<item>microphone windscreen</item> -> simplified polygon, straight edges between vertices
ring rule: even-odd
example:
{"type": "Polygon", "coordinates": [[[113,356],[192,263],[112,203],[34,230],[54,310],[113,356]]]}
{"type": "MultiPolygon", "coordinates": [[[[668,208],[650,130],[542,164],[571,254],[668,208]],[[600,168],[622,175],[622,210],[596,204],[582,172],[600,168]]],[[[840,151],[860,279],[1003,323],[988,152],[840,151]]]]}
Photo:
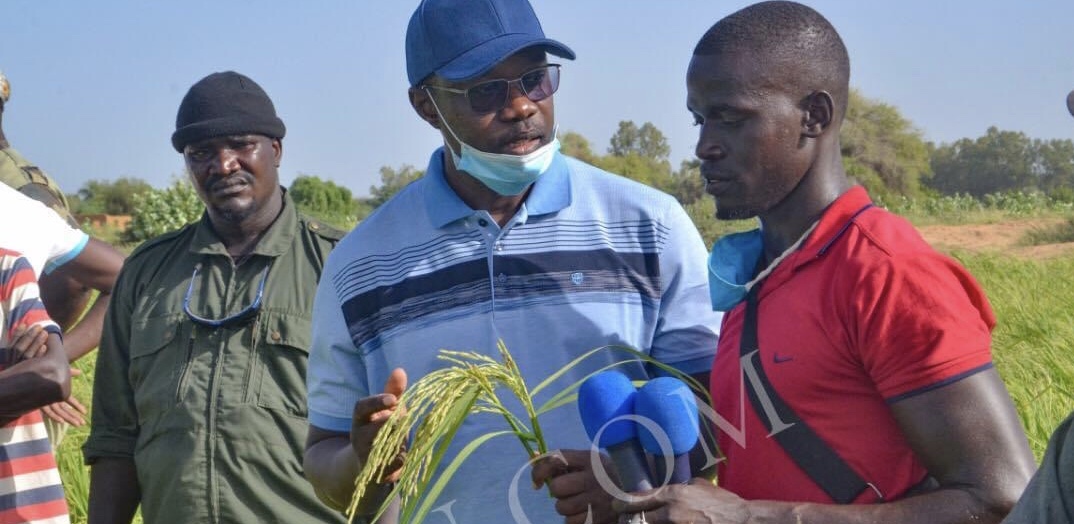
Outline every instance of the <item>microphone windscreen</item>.
{"type": "Polygon", "coordinates": [[[591,441],[604,448],[625,442],[637,436],[635,422],[626,418],[608,424],[609,421],[621,416],[630,416],[634,414],[634,401],[636,389],[628,377],[619,371],[610,370],[595,374],[582,383],[578,391],[578,407],[584,428],[591,441]],[[600,442],[595,441],[599,432],[600,442]]]}
{"type": "Polygon", "coordinates": [[[692,392],[688,386],[680,380],[672,377],[659,377],[651,380],[640,388],[635,397],[635,413],[643,419],[649,419],[662,429],[663,436],[656,436],[641,422],[636,429],[640,442],[646,451],[654,455],[663,456],[669,452],[675,456],[689,452],[697,443],[699,436],[699,420],[698,409],[692,392]],[[660,437],[666,437],[662,447],[660,437]],[[670,451],[667,447],[670,440],[670,451]]]}

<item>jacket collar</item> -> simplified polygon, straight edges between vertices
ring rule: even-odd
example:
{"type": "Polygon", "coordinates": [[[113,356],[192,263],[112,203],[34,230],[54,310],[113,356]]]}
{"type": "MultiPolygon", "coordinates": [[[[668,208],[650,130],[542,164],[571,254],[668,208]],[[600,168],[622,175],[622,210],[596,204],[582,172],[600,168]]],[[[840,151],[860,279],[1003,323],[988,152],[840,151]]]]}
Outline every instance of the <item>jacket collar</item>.
{"type": "MultiPolygon", "coordinates": [[[[283,206],[279,215],[256,245],[251,254],[273,257],[277,257],[292,249],[292,244],[299,227],[299,217],[295,206],[286,190],[281,187],[283,194],[283,206]]],[[[206,211],[195,227],[194,237],[188,250],[193,253],[222,255],[229,256],[225,246],[212,225],[206,211]]]]}

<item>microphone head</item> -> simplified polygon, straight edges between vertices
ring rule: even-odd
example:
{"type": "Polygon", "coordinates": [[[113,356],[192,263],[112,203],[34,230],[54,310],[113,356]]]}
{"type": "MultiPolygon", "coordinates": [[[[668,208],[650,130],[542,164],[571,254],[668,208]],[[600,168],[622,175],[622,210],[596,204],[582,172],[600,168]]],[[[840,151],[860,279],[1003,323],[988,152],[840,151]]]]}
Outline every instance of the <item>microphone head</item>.
{"type": "Polygon", "coordinates": [[[661,456],[668,452],[667,445],[670,440],[670,453],[676,456],[689,452],[697,443],[699,436],[699,418],[698,409],[692,392],[688,386],[680,380],[672,377],[659,377],[651,380],[640,388],[635,398],[635,413],[640,417],[651,420],[663,430],[663,435],[659,436],[655,435],[643,424],[636,430],[641,444],[648,453],[661,456]]]}
{"type": "Polygon", "coordinates": [[[628,377],[621,372],[610,370],[595,374],[582,383],[578,391],[578,407],[584,428],[591,441],[595,441],[595,437],[600,433],[600,440],[596,445],[605,448],[625,442],[638,436],[635,423],[628,419],[623,419],[607,424],[614,418],[634,415],[636,389],[628,377]]]}
{"type": "Polygon", "coordinates": [[[1072,116],[1074,116],[1074,91],[1071,91],[1068,95],[1066,99],[1067,107],[1072,116]]]}

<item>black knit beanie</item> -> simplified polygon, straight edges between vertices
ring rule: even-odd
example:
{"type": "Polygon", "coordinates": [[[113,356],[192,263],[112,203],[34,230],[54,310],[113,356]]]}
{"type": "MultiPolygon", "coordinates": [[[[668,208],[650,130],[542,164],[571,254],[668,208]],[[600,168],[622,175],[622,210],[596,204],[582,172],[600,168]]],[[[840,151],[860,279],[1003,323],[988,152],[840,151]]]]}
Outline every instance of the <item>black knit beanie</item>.
{"type": "Polygon", "coordinates": [[[248,134],[258,134],[274,138],[284,138],[285,124],[277,117],[273,103],[263,89],[250,78],[232,71],[212,73],[194,84],[183,98],[176,119],[176,129],[171,138],[174,148],[181,153],[186,145],[193,142],[220,136],[248,134]]]}

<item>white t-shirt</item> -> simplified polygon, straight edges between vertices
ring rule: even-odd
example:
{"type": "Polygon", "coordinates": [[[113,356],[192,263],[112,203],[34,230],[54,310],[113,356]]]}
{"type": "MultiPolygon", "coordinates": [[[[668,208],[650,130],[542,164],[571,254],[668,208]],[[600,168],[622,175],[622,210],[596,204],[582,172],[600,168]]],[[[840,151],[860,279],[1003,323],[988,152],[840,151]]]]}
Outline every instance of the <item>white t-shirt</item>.
{"type": "Polygon", "coordinates": [[[26,196],[7,185],[0,183],[0,246],[20,253],[29,261],[38,277],[43,273],[48,273],[79,255],[90,238],[87,234],[71,226],[53,210],[41,203],[26,196]]]}

